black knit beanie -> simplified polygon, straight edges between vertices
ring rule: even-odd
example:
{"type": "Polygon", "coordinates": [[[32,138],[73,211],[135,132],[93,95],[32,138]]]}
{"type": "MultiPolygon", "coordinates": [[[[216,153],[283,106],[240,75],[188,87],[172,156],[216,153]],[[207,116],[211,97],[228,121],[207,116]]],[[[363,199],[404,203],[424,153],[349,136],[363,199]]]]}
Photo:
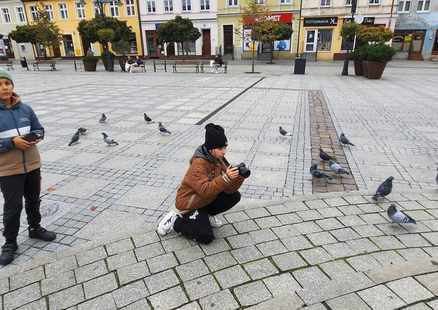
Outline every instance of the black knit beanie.
{"type": "Polygon", "coordinates": [[[205,147],[209,150],[216,148],[221,148],[227,146],[227,139],[224,132],[224,128],[218,125],[212,124],[214,123],[210,123],[205,126],[206,131],[205,136],[205,144],[204,142],[205,147]]]}

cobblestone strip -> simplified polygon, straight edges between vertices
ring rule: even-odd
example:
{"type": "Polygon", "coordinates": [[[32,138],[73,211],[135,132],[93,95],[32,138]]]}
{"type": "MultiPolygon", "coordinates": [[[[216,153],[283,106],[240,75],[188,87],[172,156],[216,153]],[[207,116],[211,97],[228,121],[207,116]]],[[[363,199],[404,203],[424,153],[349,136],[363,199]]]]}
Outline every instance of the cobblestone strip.
{"type": "Polygon", "coordinates": [[[313,192],[316,193],[330,192],[351,191],[358,189],[355,179],[351,172],[343,147],[338,141],[338,136],[332,120],[325,100],[321,91],[317,90],[308,91],[311,122],[311,144],[312,162],[318,163],[318,167],[324,172],[331,175],[333,174],[330,169],[328,163],[321,160],[319,156],[319,149],[321,148],[330,155],[336,158],[338,163],[350,171],[350,175],[335,176],[333,180],[327,181],[324,179],[313,179],[313,192]]]}

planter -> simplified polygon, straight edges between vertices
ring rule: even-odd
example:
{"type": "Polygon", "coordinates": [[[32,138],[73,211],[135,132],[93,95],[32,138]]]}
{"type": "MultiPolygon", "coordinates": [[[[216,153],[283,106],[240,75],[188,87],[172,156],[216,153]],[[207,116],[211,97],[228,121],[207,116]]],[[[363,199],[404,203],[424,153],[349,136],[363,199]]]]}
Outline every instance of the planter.
{"type": "Polygon", "coordinates": [[[296,58],[294,64],[294,74],[305,74],[306,63],[306,59],[304,58],[296,58]]]}
{"type": "Polygon", "coordinates": [[[103,54],[102,56],[102,60],[106,71],[113,72],[114,70],[114,58],[111,54],[107,53],[109,54],[103,54]]]}
{"type": "Polygon", "coordinates": [[[372,61],[368,61],[367,64],[367,78],[372,79],[379,79],[381,78],[385,68],[386,64],[386,62],[380,62],[372,61]]]}
{"type": "Polygon", "coordinates": [[[96,70],[97,65],[98,61],[98,58],[90,58],[86,59],[83,59],[84,68],[84,72],[85,71],[95,72],[96,70]]]}
{"type": "Polygon", "coordinates": [[[364,61],[366,60],[362,61],[362,67],[363,75],[364,77],[368,77],[368,61],[364,61]]]}
{"type": "Polygon", "coordinates": [[[362,76],[364,74],[363,71],[363,61],[359,60],[354,60],[354,67],[355,75],[358,76],[362,76]]]}

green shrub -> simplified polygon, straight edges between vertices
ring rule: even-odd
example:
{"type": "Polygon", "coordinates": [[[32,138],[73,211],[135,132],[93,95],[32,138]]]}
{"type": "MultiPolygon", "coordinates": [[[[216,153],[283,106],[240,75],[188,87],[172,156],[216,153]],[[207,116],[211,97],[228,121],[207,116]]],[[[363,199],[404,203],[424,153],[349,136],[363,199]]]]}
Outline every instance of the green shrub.
{"type": "Polygon", "coordinates": [[[365,61],[366,60],[371,61],[382,62],[386,62],[390,61],[395,54],[395,50],[391,47],[385,44],[381,43],[382,44],[369,45],[366,49],[365,61]]]}

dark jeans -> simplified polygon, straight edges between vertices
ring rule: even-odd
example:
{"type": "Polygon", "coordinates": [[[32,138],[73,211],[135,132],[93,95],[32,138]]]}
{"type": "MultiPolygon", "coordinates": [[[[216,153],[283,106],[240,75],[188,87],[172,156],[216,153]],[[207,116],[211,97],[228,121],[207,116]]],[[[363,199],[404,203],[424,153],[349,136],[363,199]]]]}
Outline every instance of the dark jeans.
{"type": "Polygon", "coordinates": [[[216,199],[208,205],[200,209],[194,210],[179,217],[177,219],[174,224],[174,230],[189,238],[194,239],[201,243],[207,244],[214,240],[214,234],[209,219],[209,215],[213,216],[226,211],[230,209],[240,201],[241,196],[239,192],[228,194],[223,192],[218,195],[216,199]]]}
{"type": "Polygon", "coordinates": [[[6,240],[6,241],[15,242],[18,235],[20,224],[20,217],[23,206],[23,196],[25,199],[25,209],[27,216],[28,223],[30,227],[38,227],[41,221],[40,206],[40,202],[41,178],[40,169],[36,169],[28,173],[10,176],[0,177],[0,187],[4,198],[3,219],[4,229],[3,234],[6,240]]]}

